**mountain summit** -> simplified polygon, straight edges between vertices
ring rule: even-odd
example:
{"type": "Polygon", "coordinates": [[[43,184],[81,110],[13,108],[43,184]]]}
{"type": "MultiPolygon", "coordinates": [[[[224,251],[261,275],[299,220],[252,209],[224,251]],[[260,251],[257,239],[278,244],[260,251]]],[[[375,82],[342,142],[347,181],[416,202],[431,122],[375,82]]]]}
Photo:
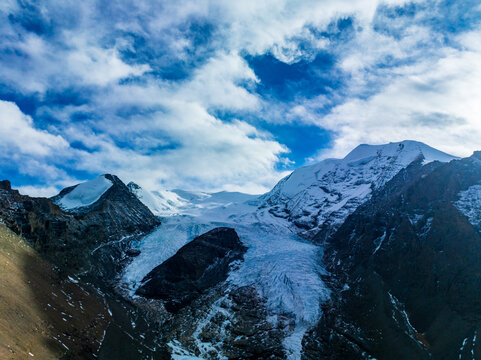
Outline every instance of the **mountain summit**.
{"type": "Polygon", "coordinates": [[[457,158],[414,140],[382,145],[360,145],[353,150],[343,159],[326,159],[316,164],[299,168],[283,179],[269,192],[262,199],[262,206],[267,207],[274,216],[289,219],[304,237],[310,238],[323,228],[328,228],[332,231],[344,221],[347,216],[351,213],[362,203],[370,198],[373,190],[381,187],[396,175],[400,170],[417,161],[424,164],[433,161],[448,162],[457,158]]]}

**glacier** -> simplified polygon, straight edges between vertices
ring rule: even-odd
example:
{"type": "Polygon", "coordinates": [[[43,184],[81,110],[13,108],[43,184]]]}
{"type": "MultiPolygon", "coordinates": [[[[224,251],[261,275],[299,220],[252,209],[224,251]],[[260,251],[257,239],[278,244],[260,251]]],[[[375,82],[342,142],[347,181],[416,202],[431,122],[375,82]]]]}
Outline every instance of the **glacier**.
{"type": "MultiPolygon", "coordinates": [[[[418,142],[406,141],[383,145],[360,145],[343,159],[327,159],[319,163],[298,169],[282,180],[268,193],[260,196],[223,192],[213,194],[175,190],[165,193],[136,190],[140,200],[162,217],[162,224],[151,234],[142,239],[136,246],[142,251],[124,270],[122,281],[132,297],[147,273],[167,259],[193,238],[216,227],[223,226],[233,227],[248,250],[240,264],[232,269],[227,280],[228,290],[236,287],[253,286],[265,300],[271,314],[292,314],[295,319],[295,327],[285,338],[283,344],[289,359],[300,359],[302,349],[302,339],[306,331],[316,324],[321,315],[321,304],[330,298],[330,291],[321,278],[326,272],[322,263],[323,247],[310,241],[321,226],[337,227],[361,204],[370,198],[372,191],[382,186],[404,168],[416,160],[421,160],[425,163],[433,161],[449,161],[456,158],[418,142]],[[160,211],[145,199],[156,198],[158,202],[169,205],[160,211]]],[[[209,319],[196,319],[198,326],[209,319]]],[[[210,312],[218,311],[213,307],[210,312]]]]}
{"type": "Polygon", "coordinates": [[[295,315],[296,327],[291,335],[284,340],[286,349],[295,359],[300,356],[302,337],[306,330],[315,324],[320,315],[320,304],[329,298],[329,291],[319,275],[325,272],[320,261],[323,249],[302,239],[290,229],[286,220],[274,217],[267,211],[258,211],[257,201],[252,201],[253,196],[246,196],[251,200],[240,202],[235,202],[246,198],[235,194],[223,193],[222,196],[213,196],[217,207],[208,206],[199,212],[198,204],[193,204],[192,209],[183,209],[188,213],[195,213],[196,215],[181,214],[163,218],[163,224],[155,231],[146,237],[137,245],[142,252],[126,267],[122,280],[132,297],[144,277],[156,266],[166,260],[194,237],[220,226],[229,226],[235,228],[241,240],[248,248],[241,265],[232,271],[227,281],[229,287],[254,286],[262,297],[266,297],[268,309],[275,314],[289,313],[295,315]]]}

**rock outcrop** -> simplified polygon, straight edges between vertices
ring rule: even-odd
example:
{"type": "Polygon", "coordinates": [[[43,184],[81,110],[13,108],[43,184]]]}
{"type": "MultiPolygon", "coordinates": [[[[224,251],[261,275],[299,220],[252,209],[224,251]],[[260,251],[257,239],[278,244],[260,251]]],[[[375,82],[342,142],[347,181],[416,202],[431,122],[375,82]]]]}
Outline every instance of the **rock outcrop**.
{"type": "Polygon", "coordinates": [[[216,228],[196,238],[184,246],[173,256],[163,263],[152,270],[143,280],[144,285],[139,288],[136,293],[145,297],[164,300],[166,309],[171,312],[175,312],[190,303],[204,292],[226,279],[228,275],[230,264],[237,260],[241,260],[246,250],[233,228],[216,228]]]}

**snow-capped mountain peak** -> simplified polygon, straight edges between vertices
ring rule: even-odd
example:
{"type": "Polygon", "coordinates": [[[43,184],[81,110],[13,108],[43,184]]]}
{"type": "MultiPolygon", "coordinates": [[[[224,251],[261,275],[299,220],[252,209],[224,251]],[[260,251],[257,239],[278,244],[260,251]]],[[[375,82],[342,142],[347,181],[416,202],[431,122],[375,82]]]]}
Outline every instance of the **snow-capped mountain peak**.
{"type": "Polygon", "coordinates": [[[398,163],[406,166],[420,156],[424,156],[425,162],[437,161],[448,162],[456,157],[450,155],[429,146],[421,142],[409,140],[406,140],[401,142],[392,142],[388,144],[380,145],[361,144],[351,151],[343,160],[344,162],[349,163],[376,157],[396,157],[398,163]]]}
{"type": "Polygon", "coordinates": [[[106,175],[101,175],[94,179],[86,182],[81,183],[75,186],[64,189],[61,193],[53,198],[51,200],[64,210],[72,211],[76,209],[87,207],[97,202],[104,193],[114,184],[106,175]]]}
{"type": "Polygon", "coordinates": [[[262,207],[270,207],[270,212],[276,216],[286,218],[295,225],[300,233],[306,237],[310,237],[317,233],[322,226],[328,226],[334,228],[338,225],[363,202],[369,199],[373,190],[382,186],[391,179],[402,169],[417,160],[427,163],[433,161],[447,162],[457,158],[414,140],[382,145],[360,145],[353,150],[343,159],[326,159],[316,164],[300,168],[296,170],[277,184],[270,192],[263,196],[262,207]]]}

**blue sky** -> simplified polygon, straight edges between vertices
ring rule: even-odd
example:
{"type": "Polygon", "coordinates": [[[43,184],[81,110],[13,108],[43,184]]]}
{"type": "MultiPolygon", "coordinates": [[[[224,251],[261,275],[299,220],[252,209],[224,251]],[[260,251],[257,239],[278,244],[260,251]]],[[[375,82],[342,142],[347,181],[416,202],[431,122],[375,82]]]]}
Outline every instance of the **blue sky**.
{"type": "Polygon", "coordinates": [[[280,0],[210,1],[52,1],[5,0],[0,5],[0,177],[9,179],[25,193],[50,196],[61,188],[106,172],[118,174],[124,181],[135,181],[148,188],[175,188],[242,191],[259,194],[269,189],[292,169],[328,157],[342,157],[359,143],[380,143],[414,139],[459,156],[466,156],[481,146],[481,9],[479,1],[280,0]]]}

